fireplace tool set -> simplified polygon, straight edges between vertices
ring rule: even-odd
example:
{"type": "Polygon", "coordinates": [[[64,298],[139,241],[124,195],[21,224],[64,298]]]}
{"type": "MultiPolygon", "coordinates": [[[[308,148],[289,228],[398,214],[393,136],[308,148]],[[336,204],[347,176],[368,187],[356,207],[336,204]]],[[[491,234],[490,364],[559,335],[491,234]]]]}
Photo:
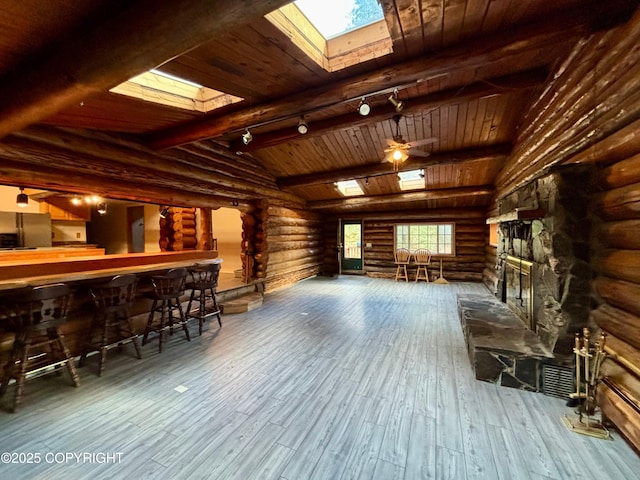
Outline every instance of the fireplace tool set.
{"type": "Polygon", "coordinates": [[[576,391],[570,394],[570,398],[577,402],[577,417],[564,416],[563,421],[569,430],[582,434],[604,439],[610,438],[609,432],[600,421],[594,418],[597,409],[596,400],[596,392],[599,380],[600,367],[606,355],[604,349],[606,341],[606,334],[601,333],[598,341],[593,344],[590,341],[590,332],[589,328],[583,328],[582,335],[576,333],[574,350],[576,365],[575,371],[576,379],[576,391]]]}

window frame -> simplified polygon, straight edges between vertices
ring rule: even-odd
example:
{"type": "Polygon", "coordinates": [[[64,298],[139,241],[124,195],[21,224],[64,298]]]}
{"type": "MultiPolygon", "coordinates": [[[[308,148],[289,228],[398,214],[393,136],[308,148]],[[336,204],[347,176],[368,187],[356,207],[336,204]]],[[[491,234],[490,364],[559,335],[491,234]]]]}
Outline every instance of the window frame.
{"type": "MultiPolygon", "coordinates": [[[[446,225],[451,227],[451,253],[445,253],[431,252],[434,257],[456,257],[456,222],[417,222],[405,223],[394,223],[394,252],[398,247],[398,226],[408,226],[410,231],[411,226],[430,226],[428,225],[442,226],[446,225]]],[[[412,247],[409,238],[409,244],[407,248],[413,253],[416,249],[421,247],[412,247]]],[[[440,236],[439,229],[437,230],[437,235],[440,236]]]]}

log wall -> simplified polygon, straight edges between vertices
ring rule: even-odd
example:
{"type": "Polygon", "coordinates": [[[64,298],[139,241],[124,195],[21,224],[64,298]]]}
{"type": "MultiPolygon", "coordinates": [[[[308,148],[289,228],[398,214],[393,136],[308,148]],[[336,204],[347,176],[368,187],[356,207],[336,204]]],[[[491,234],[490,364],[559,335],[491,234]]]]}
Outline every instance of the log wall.
{"type": "Polygon", "coordinates": [[[599,391],[599,400],[604,413],[614,422],[636,448],[640,448],[640,350],[640,153],[600,167],[597,181],[601,191],[594,197],[592,205],[597,221],[593,233],[593,250],[592,261],[596,274],[593,286],[599,305],[592,312],[592,319],[609,335],[607,352],[610,356],[601,368],[606,378],[606,387],[599,391]]]}
{"type": "MultiPolygon", "coordinates": [[[[455,223],[455,257],[443,257],[443,275],[447,280],[462,281],[481,281],[486,262],[485,253],[486,234],[485,213],[483,209],[443,209],[406,212],[386,212],[382,214],[367,213],[359,217],[348,217],[363,219],[363,272],[372,277],[394,278],[396,271],[394,260],[394,227],[401,218],[401,223],[420,223],[424,222],[455,223]],[[371,247],[365,246],[371,243],[371,247]]],[[[337,218],[327,219],[325,231],[324,272],[331,273],[337,272],[337,218]]],[[[439,258],[433,260],[429,269],[430,278],[434,279],[439,276],[439,258]]],[[[408,271],[411,277],[415,277],[415,267],[411,266],[408,271]]]]}

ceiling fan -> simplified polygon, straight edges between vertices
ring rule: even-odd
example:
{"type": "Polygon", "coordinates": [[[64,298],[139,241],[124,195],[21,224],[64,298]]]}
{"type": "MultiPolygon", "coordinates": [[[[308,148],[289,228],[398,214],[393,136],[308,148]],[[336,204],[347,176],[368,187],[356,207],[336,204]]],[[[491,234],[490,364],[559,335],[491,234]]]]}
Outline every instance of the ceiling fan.
{"type": "Polygon", "coordinates": [[[427,138],[410,142],[405,141],[399,131],[399,122],[401,118],[401,115],[395,115],[393,119],[396,124],[396,133],[394,134],[392,139],[386,139],[388,147],[384,149],[385,155],[384,160],[394,164],[394,168],[397,172],[399,164],[410,158],[408,156],[425,157],[429,156],[429,153],[419,149],[417,147],[428,144],[434,143],[438,141],[438,139],[434,137],[427,138]]]}

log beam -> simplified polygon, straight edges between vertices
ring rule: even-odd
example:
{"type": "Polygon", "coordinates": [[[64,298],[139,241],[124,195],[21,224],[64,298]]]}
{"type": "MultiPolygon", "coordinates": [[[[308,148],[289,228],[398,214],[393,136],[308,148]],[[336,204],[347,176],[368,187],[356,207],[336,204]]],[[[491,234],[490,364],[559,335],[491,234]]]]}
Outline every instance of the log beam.
{"type": "Polygon", "coordinates": [[[140,0],[99,22],[86,24],[84,29],[62,42],[40,62],[28,62],[27,67],[0,82],[0,138],[50,116],[63,108],[79,103],[94,93],[105,91],[136,75],[158,66],[170,59],[187,52],[225,32],[261,17],[286,4],[290,0],[221,0],[214,2],[207,0],[178,0],[171,2],[158,2],[154,0],[140,0]]]}
{"type": "MultiPolygon", "coordinates": [[[[450,165],[478,161],[487,161],[504,162],[511,150],[511,145],[504,144],[488,147],[435,154],[425,158],[410,158],[399,166],[399,171],[410,171],[437,165],[450,165]]],[[[278,179],[277,183],[280,188],[292,188],[318,184],[322,184],[353,179],[371,178],[395,173],[392,163],[387,162],[377,162],[377,163],[325,172],[321,172],[278,179]]]]}
{"type": "Polygon", "coordinates": [[[474,196],[487,196],[493,194],[493,187],[489,186],[480,186],[478,187],[467,187],[424,191],[403,193],[372,196],[363,196],[348,198],[316,201],[310,202],[308,205],[311,210],[328,210],[332,209],[349,210],[358,209],[366,206],[367,208],[377,205],[431,200],[446,199],[474,196]]]}
{"type": "Polygon", "coordinates": [[[212,115],[195,121],[157,132],[150,139],[151,148],[161,149],[223,135],[250,127],[298,117],[302,113],[323,109],[358,100],[364,96],[385,92],[399,85],[408,86],[437,77],[489,66],[495,63],[501,63],[529,52],[539,52],[549,48],[555,48],[560,43],[572,42],[589,32],[588,22],[594,20],[593,11],[583,12],[573,12],[567,17],[546,18],[540,22],[532,23],[510,32],[491,35],[475,42],[473,47],[457,46],[446,49],[436,56],[420,57],[403,63],[358,75],[353,77],[266,103],[249,107],[221,117],[212,115]]]}
{"type": "MultiPolygon", "coordinates": [[[[477,82],[463,88],[458,87],[418,97],[406,99],[403,114],[407,114],[454,104],[458,104],[489,96],[505,94],[515,91],[531,89],[542,84],[547,77],[547,71],[543,69],[534,69],[516,74],[492,79],[482,82],[477,82]]],[[[397,113],[393,105],[388,103],[381,106],[377,106],[371,114],[365,117],[348,114],[313,122],[313,127],[304,135],[306,139],[343,129],[359,127],[376,122],[385,120],[397,113]]],[[[248,146],[239,141],[231,142],[230,151],[252,152],[267,147],[287,142],[300,136],[294,128],[285,128],[256,136],[248,146]]]]}

